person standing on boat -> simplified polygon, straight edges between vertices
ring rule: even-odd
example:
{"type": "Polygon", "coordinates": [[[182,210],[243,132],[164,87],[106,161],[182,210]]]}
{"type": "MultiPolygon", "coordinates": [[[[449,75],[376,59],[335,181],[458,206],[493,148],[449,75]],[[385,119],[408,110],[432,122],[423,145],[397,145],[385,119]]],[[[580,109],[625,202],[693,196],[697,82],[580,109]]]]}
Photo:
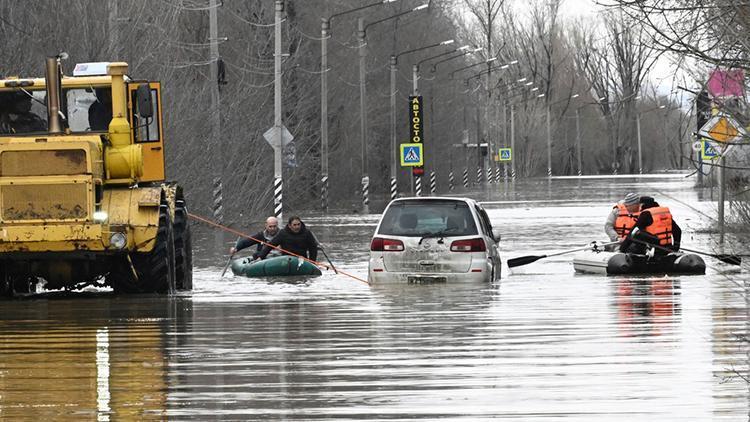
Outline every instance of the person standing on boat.
{"type": "MultiPolygon", "coordinates": [[[[625,198],[617,203],[609,214],[604,226],[605,232],[612,242],[620,241],[626,237],[635,225],[640,209],[640,196],[632,192],[627,194],[625,198]]],[[[616,245],[607,247],[607,250],[614,250],[616,245]]]]}
{"type": "MultiPolygon", "coordinates": [[[[257,250],[253,256],[254,260],[262,250],[264,245],[260,242],[269,242],[279,233],[278,220],[275,216],[271,216],[266,219],[264,230],[257,233],[250,238],[240,237],[237,241],[234,247],[229,250],[231,256],[238,251],[257,244],[257,250]]],[[[274,250],[270,252],[272,256],[277,256],[282,254],[278,251],[274,250]]]]}
{"type": "MultiPolygon", "coordinates": [[[[288,219],[288,223],[269,243],[270,245],[277,246],[282,249],[282,253],[286,254],[289,252],[309,259],[313,261],[317,260],[318,245],[314,235],[305,225],[298,216],[293,216],[288,219]]],[[[257,255],[258,258],[263,259],[271,252],[272,248],[268,245],[264,245],[262,249],[257,255]]]]}
{"type": "Polygon", "coordinates": [[[645,196],[641,198],[641,211],[637,219],[634,227],[620,245],[620,252],[627,252],[632,253],[645,254],[649,248],[647,244],[662,246],[659,248],[654,248],[654,255],[664,255],[668,253],[664,248],[674,251],[679,251],[681,238],[681,229],[677,223],[673,220],[671,213],[668,207],[661,206],[651,197],[645,196]]]}

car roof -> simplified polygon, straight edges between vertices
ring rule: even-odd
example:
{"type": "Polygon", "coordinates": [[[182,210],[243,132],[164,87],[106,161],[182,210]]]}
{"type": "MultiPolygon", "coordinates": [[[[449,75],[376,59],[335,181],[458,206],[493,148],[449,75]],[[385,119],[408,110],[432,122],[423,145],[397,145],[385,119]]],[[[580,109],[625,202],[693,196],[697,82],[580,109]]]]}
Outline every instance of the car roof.
{"type": "Polygon", "coordinates": [[[464,202],[472,204],[476,204],[476,201],[470,198],[462,197],[451,197],[435,196],[430,197],[408,197],[398,198],[391,201],[389,205],[394,203],[408,201],[431,201],[435,200],[446,201],[455,201],[464,202]]]}

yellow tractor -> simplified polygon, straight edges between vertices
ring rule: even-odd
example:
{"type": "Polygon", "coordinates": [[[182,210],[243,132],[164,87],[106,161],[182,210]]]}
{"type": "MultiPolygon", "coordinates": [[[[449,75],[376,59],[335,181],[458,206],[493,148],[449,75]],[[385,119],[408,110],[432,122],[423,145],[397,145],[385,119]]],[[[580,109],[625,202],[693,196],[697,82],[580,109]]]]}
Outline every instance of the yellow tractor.
{"type": "Polygon", "coordinates": [[[0,78],[0,294],[29,293],[41,284],[47,289],[76,289],[91,285],[112,287],[116,292],[129,293],[147,292],[164,293],[192,289],[192,252],[187,210],[182,189],[175,183],[165,182],[164,148],[161,88],[158,82],[131,79],[127,74],[128,65],[122,62],[77,64],[72,76],[62,75],[61,56],[47,57],[44,78],[0,78]]]}

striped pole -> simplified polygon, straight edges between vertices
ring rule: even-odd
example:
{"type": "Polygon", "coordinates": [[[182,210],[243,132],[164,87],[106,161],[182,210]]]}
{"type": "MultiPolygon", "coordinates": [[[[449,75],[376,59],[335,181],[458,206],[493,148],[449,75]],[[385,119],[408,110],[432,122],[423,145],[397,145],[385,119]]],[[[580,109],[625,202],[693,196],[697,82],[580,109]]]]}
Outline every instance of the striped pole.
{"type": "Polygon", "coordinates": [[[508,167],[506,162],[503,166],[503,177],[504,181],[508,181],[507,180],[509,176],[508,167]]]}
{"type": "Polygon", "coordinates": [[[421,196],[422,192],[421,176],[419,176],[415,178],[415,188],[416,196],[421,196]]]}
{"type": "Polygon", "coordinates": [[[469,185],[469,181],[468,168],[465,168],[463,172],[463,184],[464,188],[468,188],[469,185]]]}
{"type": "Polygon", "coordinates": [[[324,211],[328,209],[328,176],[326,175],[321,178],[321,207],[324,211]]]}
{"type": "Polygon", "coordinates": [[[511,171],[511,179],[515,181],[516,179],[516,173],[515,168],[512,168],[511,171]]]}
{"type": "Polygon", "coordinates": [[[434,195],[436,192],[436,175],[434,171],[433,170],[430,174],[430,191],[431,195],[434,195]]]}
{"type": "Polygon", "coordinates": [[[453,191],[454,189],[454,175],[453,171],[450,171],[449,174],[449,191],[453,191]]]}
{"type": "Polygon", "coordinates": [[[363,213],[368,214],[369,212],[369,177],[365,175],[362,179],[362,197],[363,209],[363,213]]]}
{"type": "Polygon", "coordinates": [[[500,168],[498,165],[495,169],[495,183],[499,183],[500,179],[500,175],[501,173],[500,168]]]}
{"type": "Polygon", "coordinates": [[[552,170],[549,166],[547,169],[547,173],[548,177],[551,177],[552,175],[552,170]]]}
{"type": "Polygon", "coordinates": [[[398,193],[397,190],[398,185],[397,183],[397,179],[395,178],[391,178],[390,185],[390,195],[392,200],[396,198],[398,193]]]}
{"type": "Polygon", "coordinates": [[[486,180],[488,184],[491,183],[492,183],[493,179],[491,166],[486,169],[486,180]]]}
{"type": "Polygon", "coordinates": [[[481,184],[482,182],[482,171],[481,167],[477,169],[477,184],[481,184]]]}
{"type": "Polygon", "coordinates": [[[213,181],[213,204],[212,208],[214,221],[223,224],[223,202],[222,185],[222,181],[221,177],[215,177],[213,181]]]}
{"type": "Polygon", "coordinates": [[[280,176],[274,179],[274,216],[280,220],[283,220],[282,213],[283,206],[282,202],[283,180],[280,176]]]}

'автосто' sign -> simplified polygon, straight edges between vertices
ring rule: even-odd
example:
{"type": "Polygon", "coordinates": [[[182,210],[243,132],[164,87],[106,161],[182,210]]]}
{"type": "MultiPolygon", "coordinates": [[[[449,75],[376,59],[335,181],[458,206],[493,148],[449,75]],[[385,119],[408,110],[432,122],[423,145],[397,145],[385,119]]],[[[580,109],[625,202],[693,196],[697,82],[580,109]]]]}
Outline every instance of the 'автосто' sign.
{"type": "Polygon", "coordinates": [[[410,136],[409,143],[423,143],[423,124],[422,101],[422,96],[409,96],[409,118],[410,136]]]}

